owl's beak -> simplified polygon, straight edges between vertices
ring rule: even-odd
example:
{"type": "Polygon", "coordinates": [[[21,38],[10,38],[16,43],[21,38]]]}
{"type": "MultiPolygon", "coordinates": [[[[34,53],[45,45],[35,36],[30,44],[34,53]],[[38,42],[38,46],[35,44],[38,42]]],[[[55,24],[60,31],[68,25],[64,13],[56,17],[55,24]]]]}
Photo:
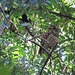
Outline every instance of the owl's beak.
{"type": "Polygon", "coordinates": [[[53,32],[53,29],[49,30],[52,32],[53,32]]]}

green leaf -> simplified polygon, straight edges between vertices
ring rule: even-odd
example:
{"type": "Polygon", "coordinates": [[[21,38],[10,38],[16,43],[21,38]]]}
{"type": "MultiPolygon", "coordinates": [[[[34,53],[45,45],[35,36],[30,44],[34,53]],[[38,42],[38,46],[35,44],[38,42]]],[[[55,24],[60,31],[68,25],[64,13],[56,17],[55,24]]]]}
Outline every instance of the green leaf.
{"type": "Polygon", "coordinates": [[[10,68],[9,70],[8,66],[2,66],[0,69],[0,74],[3,75],[11,75],[10,72],[10,68]]]}

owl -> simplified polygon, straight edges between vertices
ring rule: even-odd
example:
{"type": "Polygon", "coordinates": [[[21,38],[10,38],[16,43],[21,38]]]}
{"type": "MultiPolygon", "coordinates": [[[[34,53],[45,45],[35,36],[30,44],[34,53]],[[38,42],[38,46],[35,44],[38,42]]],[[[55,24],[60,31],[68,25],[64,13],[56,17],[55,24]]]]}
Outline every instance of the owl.
{"type": "MultiPolygon", "coordinates": [[[[54,44],[59,42],[59,29],[56,25],[52,25],[50,26],[49,26],[47,31],[42,35],[41,40],[41,44],[44,48],[48,50],[48,49],[52,49],[54,45],[54,44]]],[[[42,54],[46,53],[45,52],[40,46],[39,53],[42,57],[42,54]]]]}

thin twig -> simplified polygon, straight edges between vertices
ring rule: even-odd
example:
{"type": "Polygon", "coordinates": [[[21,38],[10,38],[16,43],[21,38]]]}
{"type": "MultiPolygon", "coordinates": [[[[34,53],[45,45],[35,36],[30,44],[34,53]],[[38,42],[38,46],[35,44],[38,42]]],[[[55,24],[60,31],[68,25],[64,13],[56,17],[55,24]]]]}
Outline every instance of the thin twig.
{"type": "Polygon", "coordinates": [[[43,39],[45,43],[46,42],[48,44],[50,43],[45,39],[41,37],[42,41],[43,39]]]}
{"type": "Polygon", "coordinates": [[[30,39],[26,39],[26,41],[30,41],[34,39],[38,38],[42,35],[37,35],[39,36],[35,36],[30,39]]]}
{"type": "Polygon", "coordinates": [[[0,5],[0,7],[1,11],[6,19],[8,18],[6,17],[5,14],[2,9],[0,5]]]}
{"type": "Polygon", "coordinates": [[[1,11],[3,14],[6,20],[8,21],[13,25],[14,25],[14,26],[18,33],[18,29],[17,28],[12,21],[6,17],[4,12],[3,11],[1,7],[0,6],[1,11]]]}
{"type": "Polygon", "coordinates": [[[31,41],[31,42],[39,46],[40,47],[49,55],[48,49],[47,51],[42,45],[40,45],[36,42],[32,40],[31,41]]]}
{"type": "Polygon", "coordinates": [[[25,27],[31,36],[34,37],[34,34],[29,30],[28,26],[25,26],[25,27]]]}
{"type": "Polygon", "coordinates": [[[46,60],[45,61],[43,66],[41,70],[39,75],[42,75],[43,70],[45,67],[48,61],[52,55],[52,51],[53,53],[55,48],[56,48],[57,44],[56,42],[52,50],[49,54],[46,60]]]}
{"type": "Polygon", "coordinates": [[[65,17],[71,19],[75,20],[75,18],[74,18],[70,16],[68,16],[64,14],[54,12],[50,11],[49,12],[56,15],[65,17]]]}
{"type": "MultiPolygon", "coordinates": [[[[37,37],[35,36],[34,35],[29,29],[26,25],[25,27],[28,31],[29,33],[33,38],[27,41],[31,41],[33,43],[34,43],[40,47],[48,54],[49,54],[48,50],[46,50],[43,46],[38,44],[37,42],[31,40],[37,37]]],[[[26,41],[28,40],[24,40],[26,41]]],[[[39,37],[39,36],[38,35],[38,37],[39,37]]]]}

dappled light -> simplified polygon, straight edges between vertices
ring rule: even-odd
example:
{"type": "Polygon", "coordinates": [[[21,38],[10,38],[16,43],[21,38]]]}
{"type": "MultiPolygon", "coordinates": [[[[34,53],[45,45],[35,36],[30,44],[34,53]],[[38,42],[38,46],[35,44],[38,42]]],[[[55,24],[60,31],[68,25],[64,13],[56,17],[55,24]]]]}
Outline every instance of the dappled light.
{"type": "Polygon", "coordinates": [[[1,0],[0,3],[0,75],[75,75],[75,1],[73,0],[1,0]]]}

